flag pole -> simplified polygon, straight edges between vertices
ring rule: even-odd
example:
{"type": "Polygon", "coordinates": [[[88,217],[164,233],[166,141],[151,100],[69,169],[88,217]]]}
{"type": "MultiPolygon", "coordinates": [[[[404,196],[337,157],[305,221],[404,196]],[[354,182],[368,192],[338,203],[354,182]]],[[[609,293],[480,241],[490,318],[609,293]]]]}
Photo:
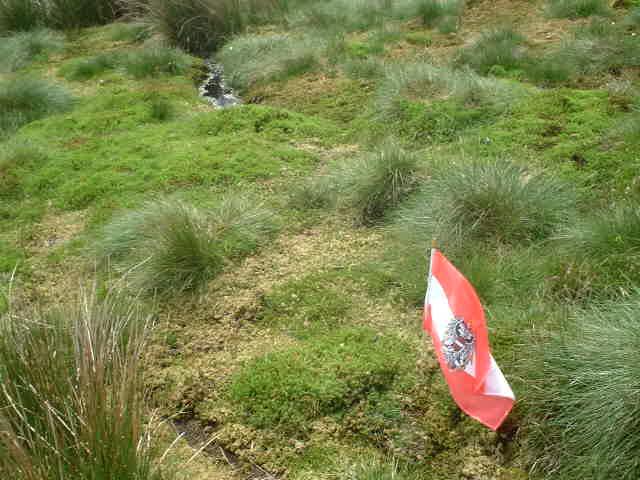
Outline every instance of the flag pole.
{"type": "Polygon", "coordinates": [[[427,289],[426,298],[428,298],[431,284],[430,279],[431,281],[432,267],[434,254],[437,248],[437,241],[435,237],[432,238],[429,260],[428,272],[427,283],[427,289]]]}

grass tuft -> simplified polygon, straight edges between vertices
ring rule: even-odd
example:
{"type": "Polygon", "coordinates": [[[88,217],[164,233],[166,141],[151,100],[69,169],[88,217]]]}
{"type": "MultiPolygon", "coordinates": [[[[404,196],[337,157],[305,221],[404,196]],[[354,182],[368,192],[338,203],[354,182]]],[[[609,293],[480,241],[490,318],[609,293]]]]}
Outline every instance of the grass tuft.
{"type": "Polygon", "coordinates": [[[606,15],[610,13],[606,0],[549,0],[548,7],[548,11],[551,16],[558,18],[569,18],[573,19],[582,17],[586,17],[594,15],[606,15]]]}
{"type": "Polygon", "coordinates": [[[471,106],[480,104],[507,105],[517,93],[514,87],[499,80],[483,78],[468,70],[453,70],[437,67],[428,63],[411,63],[393,66],[388,69],[386,79],[379,90],[377,108],[385,120],[392,117],[399,101],[406,99],[410,100],[447,98],[471,106]]]}
{"type": "Polygon", "coordinates": [[[12,72],[24,67],[37,60],[46,60],[49,54],[61,52],[64,48],[64,39],[60,34],[47,30],[44,29],[27,32],[18,33],[9,37],[3,38],[0,44],[0,72],[12,72]]]}
{"type": "Polygon", "coordinates": [[[145,78],[160,74],[175,75],[179,75],[184,74],[191,65],[192,61],[190,57],[177,49],[158,47],[146,48],[132,52],[122,60],[125,71],[135,78],[145,78]]]}
{"type": "Polygon", "coordinates": [[[555,325],[556,333],[536,347],[536,355],[527,356],[527,376],[537,387],[529,389],[530,410],[535,417],[529,437],[530,442],[537,447],[536,464],[554,478],[564,479],[581,478],[615,478],[631,480],[640,476],[640,442],[635,438],[640,410],[637,397],[640,386],[640,325],[637,312],[640,306],[640,295],[636,292],[628,300],[615,306],[601,306],[576,314],[574,320],[564,327],[555,325]]]}
{"type": "Polygon", "coordinates": [[[145,78],[157,75],[183,75],[192,64],[192,58],[177,49],[161,47],[147,47],[138,50],[134,50],[127,54],[122,54],[118,52],[105,52],[89,58],[71,61],[62,67],[61,72],[68,80],[87,80],[108,71],[121,67],[127,73],[135,78],[145,78]]]}
{"type": "Polygon", "coordinates": [[[0,475],[17,480],[65,478],[84,480],[107,478],[146,480],[158,478],[152,466],[152,449],[144,425],[144,401],[141,366],[140,362],[148,320],[133,303],[128,303],[109,292],[101,302],[95,293],[83,293],[73,308],[51,313],[9,311],[0,320],[0,377],[3,386],[0,392],[0,424],[2,428],[0,439],[0,475]]]}
{"type": "Polygon", "coordinates": [[[431,143],[435,141],[448,142],[455,141],[464,130],[476,125],[489,123],[495,120],[497,116],[508,110],[515,101],[522,96],[524,91],[520,86],[500,79],[483,77],[468,69],[453,70],[422,62],[418,63],[394,65],[388,68],[386,77],[378,89],[373,109],[380,130],[414,142],[431,143]]]}
{"type": "Polygon", "coordinates": [[[623,22],[625,26],[629,28],[636,29],[640,28],[640,6],[637,6],[632,9],[628,13],[623,22]]]}
{"type": "Polygon", "coordinates": [[[526,67],[526,73],[531,79],[544,83],[554,83],[572,81],[577,84],[581,80],[592,80],[593,75],[604,73],[618,74],[623,68],[640,66],[640,36],[630,34],[618,23],[600,19],[594,19],[591,23],[578,27],[572,38],[565,40],[557,49],[541,59],[530,59],[526,67]]]}
{"type": "Polygon", "coordinates": [[[565,257],[568,263],[562,274],[565,288],[570,289],[572,295],[584,298],[594,296],[598,297],[630,294],[634,286],[640,284],[640,208],[630,203],[623,203],[610,210],[600,212],[588,218],[579,221],[573,226],[564,231],[559,237],[565,257]]]}
{"type": "Polygon", "coordinates": [[[151,36],[151,32],[148,26],[142,23],[134,23],[136,22],[128,23],[117,22],[111,25],[109,38],[113,41],[132,42],[140,42],[146,40],[151,36]]]}
{"type": "Polygon", "coordinates": [[[149,293],[157,293],[162,295],[175,294],[200,288],[223,268],[223,257],[214,246],[215,240],[202,213],[183,203],[165,201],[148,204],[113,221],[105,227],[99,247],[102,258],[124,273],[131,271],[130,275],[135,288],[143,289],[149,293]]]}
{"type": "Polygon", "coordinates": [[[432,27],[436,27],[443,33],[450,33],[457,30],[460,16],[464,8],[464,0],[419,0],[416,6],[417,14],[425,26],[432,27]]]}
{"type": "Polygon", "coordinates": [[[101,25],[109,23],[116,19],[120,11],[120,0],[47,0],[47,16],[46,21],[48,26],[58,29],[67,29],[81,28],[96,25],[101,25]]]}
{"type": "Polygon", "coordinates": [[[45,3],[33,0],[0,0],[0,36],[4,34],[29,31],[42,26],[46,14],[45,3]]]}
{"type": "Polygon", "coordinates": [[[506,70],[513,70],[521,67],[525,58],[524,48],[525,38],[518,33],[508,28],[490,31],[483,34],[480,39],[471,46],[462,50],[456,60],[458,64],[462,64],[470,66],[475,71],[484,75],[492,71],[493,67],[501,67],[506,70]]]}
{"type": "Polygon", "coordinates": [[[347,59],[341,66],[346,75],[351,79],[364,80],[368,80],[380,78],[384,76],[384,64],[376,58],[369,58],[361,59],[357,58],[355,59],[347,59]]]}
{"type": "Polygon", "coordinates": [[[437,172],[421,191],[411,209],[405,213],[407,221],[428,226],[437,237],[461,240],[468,239],[508,244],[537,241],[548,237],[568,221],[575,203],[574,195],[565,185],[548,176],[533,172],[508,161],[495,161],[483,162],[476,161],[446,167],[437,172]]]}
{"type": "Polygon", "coordinates": [[[172,104],[168,99],[157,96],[155,96],[151,99],[150,106],[150,117],[155,120],[160,122],[164,122],[172,119],[175,115],[175,110],[172,104]]]}
{"type": "Polygon", "coordinates": [[[135,9],[143,12],[143,18],[172,45],[179,47],[188,52],[200,55],[210,55],[226,40],[233,35],[241,32],[244,26],[243,2],[236,0],[141,0],[132,3],[135,9]]]}
{"type": "Polygon", "coordinates": [[[567,63],[577,74],[593,74],[601,72],[613,72],[624,67],[635,67],[640,66],[640,37],[627,35],[619,26],[605,20],[596,19],[589,24],[578,29],[575,34],[575,38],[562,46],[559,55],[559,61],[567,63]]]}
{"type": "Polygon", "coordinates": [[[305,37],[297,37],[293,35],[281,35],[249,35],[241,36],[228,43],[220,51],[216,59],[224,66],[225,75],[228,79],[230,86],[240,91],[245,90],[252,86],[268,81],[283,79],[304,73],[316,67],[319,61],[319,53],[324,47],[322,40],[305,37]]]}
{"type": "Polygon", "coordinates": [[[338,473],[334,474],[337,480],[415,480],[423,476],[419,474],[413,474],[406,469],[400,466],[398,462],[393,460],[387,461],[373,460],[370,459],[357,463],[348,466],[338,473]]]}
{"type": "Polygon", "coordinates": [[[0,81],[0,138],[13,132],[25,124],[51,114],[67,111],[72,107],[73,97],[62,87],[37,78],[26,77],[0,81]]]}
{"type": "Polygon", "coordinates": [[[63,76],[68,80],[79,81],[87,80],[95,77],[107,71],[114,69],[118,64],[119,58],[115,53],[107,52],[85,59],[73,60],[62,67],[60,71],[63,76]]]}
{"type": "Polygon", "coordinates": [[[128,274],[134,287],[152,294],[168,295],[197,291],[222,270],[226,261],[241,258],[253,251],[268,238],[275,228],[270,213],[246,197],[227,197],[208,215],[186,204],[176,201],[164,201],[149,203],[140,209],[117,218],[105,227],[97,251],[104,262],[111,263],[118,271],[128,274]]]}
{"type": "Polygon", "coordinates": [[[290,193],[289,204],[292,208],[303,211],[324,209],[335,205],[335,186],[331,177],[327,175],[318,175],[296,184],[290,193]]]}
{"type": "Polygon", "coordinates": [[[340,184],[339,190],[346,193],[345,203],[355,211],[357,221],[364,225],[372,225],[383,219],[387,213],[397,207],[416,188],[418,181],[418,160],[417,156],[404,150],[398,145],[392,142],[387,142],[376,152],[353,161],[345,162],[335,175],[336,182],[340,184]]]}

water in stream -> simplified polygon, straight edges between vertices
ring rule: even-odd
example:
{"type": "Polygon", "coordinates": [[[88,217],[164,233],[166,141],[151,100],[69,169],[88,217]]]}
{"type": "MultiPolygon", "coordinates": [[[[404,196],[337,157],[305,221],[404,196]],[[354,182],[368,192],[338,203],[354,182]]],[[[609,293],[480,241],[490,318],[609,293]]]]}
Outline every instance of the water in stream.
{"type": "Polygon", "coordinates": [[[241,99],[235,96],[233,90],[225,84],[222,65],[207,60],[205,64],[209,72],[208,76],[199,88],[200,94],[205,98],[213,105],[220,108],[227,108],[242,103],[241,99]]]}

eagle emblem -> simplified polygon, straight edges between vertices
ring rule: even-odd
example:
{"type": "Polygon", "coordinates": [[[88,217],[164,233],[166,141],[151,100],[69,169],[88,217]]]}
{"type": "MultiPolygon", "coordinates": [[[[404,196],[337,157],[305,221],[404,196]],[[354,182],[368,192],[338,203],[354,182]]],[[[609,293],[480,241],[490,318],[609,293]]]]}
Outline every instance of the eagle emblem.
{"type": "Polygon", "coordinates": [[[472,332],[461,317],[455,317],[449,323],[445,332],[442,344],[442,352],[449,369],[454,370],[464,370],[471,361],[474,353],[475,338],[472,332]]]}

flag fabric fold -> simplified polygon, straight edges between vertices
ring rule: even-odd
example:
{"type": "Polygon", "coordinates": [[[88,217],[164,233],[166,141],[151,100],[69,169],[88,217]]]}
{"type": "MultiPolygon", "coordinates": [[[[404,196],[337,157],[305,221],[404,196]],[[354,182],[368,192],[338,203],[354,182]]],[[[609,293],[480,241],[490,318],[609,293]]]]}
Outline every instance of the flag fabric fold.
{"type": "Polygon", "coordinates": [[[490,352],[486,322],[483,308],[475,291],[469,282],[446,258],[439,250],[432,249],[425,306],[423,329],[431,335],[440,366],[452,396],[460,408],[468,415],[494,430],[500,426],[509,413],[515,401],[513,392],[490,352]]]}

